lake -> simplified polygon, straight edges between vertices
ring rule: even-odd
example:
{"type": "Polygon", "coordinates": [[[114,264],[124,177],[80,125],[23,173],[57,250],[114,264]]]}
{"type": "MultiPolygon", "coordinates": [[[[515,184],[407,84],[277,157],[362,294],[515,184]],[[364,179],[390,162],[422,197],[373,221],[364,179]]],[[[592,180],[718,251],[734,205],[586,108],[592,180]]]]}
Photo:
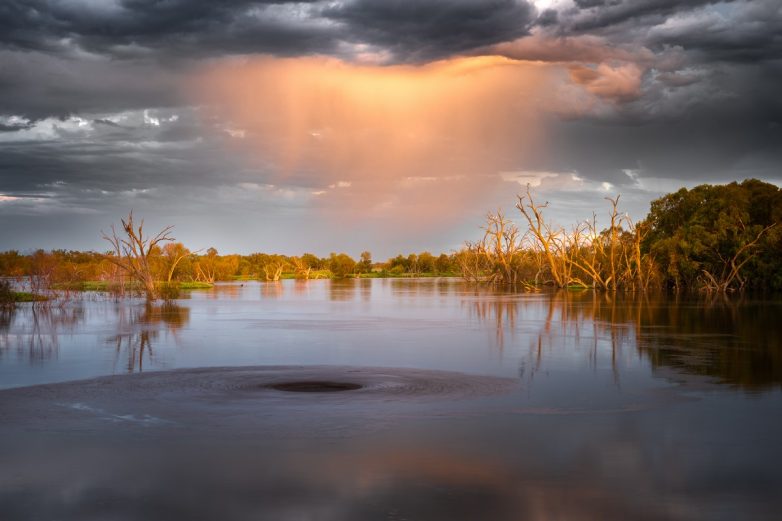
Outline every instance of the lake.
{"type": "Polygon", "coordinates": [[[148,305],[140,300],[115,301],[99,294],[85,294],[54,306],[23,305],[0,314],[0,519],[82,520],[173,519],[366,520],[657,520],[778,520],[782,502],[782,300],[747,296],[696,298],[669,296],[631,297],[590,292],[528,292],[476,287],[455,279],[368,279],[230,283],[191,293],[173,303],[148,305]]]}

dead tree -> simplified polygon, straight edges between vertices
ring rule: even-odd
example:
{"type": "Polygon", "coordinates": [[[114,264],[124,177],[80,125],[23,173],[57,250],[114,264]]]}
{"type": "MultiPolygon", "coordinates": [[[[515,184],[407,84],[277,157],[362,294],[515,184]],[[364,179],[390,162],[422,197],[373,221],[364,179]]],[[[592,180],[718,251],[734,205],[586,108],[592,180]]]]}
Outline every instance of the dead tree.
{"type": "Polygon", "coordinates": [[[493,267],[492,277],[494,282],[512,284],[518,282],[518,264],[521,251],[521,242],[517,226],[505,218],[502,211],[498,210],[495,214],[489,213],[487,217],[487,224],[482,244],[481,253],[487,257],[487,264],[493,267]]]}
{"type": "Polygon", "coordinates": [[[128,216],[127,220],[121,218],[122,234],[118,235],[113,224],[111,228],[111,236],[101,231],[103,239],[111,243],[114,254],[109,254],[106,258],[128,274],[130,278],[138,283],[145,294],[148,300],[155,300],[157,296],[156,283],[150,261],[152,250],[162,242],[175,240],[169,235],[174,226],[167,226],[157,234],[150,238],[145,238],[143,228],[143,219],[137,228],[133,220],[133,212],[131,211],[128,216]]]}
{"type": "Polygon", "coordinates": [[[274,262],[263,265],[263,269],[266,281],[279,281],[281,277],[284,268],[284,264],[280,262],[274,262]]]}
{"type": "Polygon", "coordinates": [[[482,282],[486,280],[486,273],[490,268],[486,262],[485,245],[483,241],[473,242],[467,241],[463,249],[456,254],[455,259],[458,264],[463,278],[469,282],[482,282]]]}
{"type": "MultiPolygon", "coordinates": [[[[776,222],[761,229],[754,237],[740,246],[731,257],[727,257],[716,251],[714,252],[723,264],[721,272],[717,274],[713,274],[707,270],[703,270],[704,279],[702,289],[709,292],[714,291],[724,293],[733,289],[734,283],[738,283],[738,289],[742,289],[746,282],[740,273],[743,266],[756,256],[757,251],[752,251],[765,233],[774,227],[776,222]]],[[[746,225],[741,221],[739,221],[742,230],[746,231],[746,225]]]]}
{"type": "Polygon", "coordinates": [[[567,241],[564,230],[560,229],[552,229],[551,225],[544,220],[542,210],[548,206],[548,202],[541,204],[536,204],[532,196],[529,183],[525,195],[517,196],[518,200],[516,206],[528,222],[529,231],[540,249],[548,267],[553,283],[558,287],[566,287],[570,281],[570,266],[568,262],[567,241]]]}
{"type": "Polygon", "coordinates": [[[291,261],[293,265],[296,279],[302,279],[306,280],[310,278],[312,267],[308,265],[299,257],[292,257],[291,261]]]}

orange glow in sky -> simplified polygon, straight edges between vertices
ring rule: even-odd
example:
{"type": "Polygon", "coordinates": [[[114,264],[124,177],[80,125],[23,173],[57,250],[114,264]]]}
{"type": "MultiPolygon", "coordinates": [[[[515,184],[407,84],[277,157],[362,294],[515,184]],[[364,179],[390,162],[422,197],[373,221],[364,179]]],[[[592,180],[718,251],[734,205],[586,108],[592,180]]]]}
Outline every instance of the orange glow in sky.
{"type": "Polygon", "coordinates": [[[430,222],[460,209],[464,200],[479,197],[495,186],[500,171],[517,169],[525,156],[545,142],[537,107],[553,77],[548,66],[496,57],[459,58],[420,66],[382,66],[350,64],[335,59],[319,57],[287,59],[264,57],[216,63],[198,73],[195,81],[197,101],[211,108],[230,144],[248,156],[252,165],[259,170],[259,182],[293,184],[310,187],[317,204],[349,207],[351,216],[356,209],[369,216],[393,212],[430,222]]]}

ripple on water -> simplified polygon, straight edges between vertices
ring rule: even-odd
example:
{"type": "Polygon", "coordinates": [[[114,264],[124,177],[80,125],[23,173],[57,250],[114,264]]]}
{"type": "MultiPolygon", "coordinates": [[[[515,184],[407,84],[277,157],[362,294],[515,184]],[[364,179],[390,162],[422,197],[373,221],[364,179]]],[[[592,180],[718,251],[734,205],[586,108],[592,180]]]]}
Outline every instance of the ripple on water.
{"type": "Polygon", "coordinates": [[[422,417],[465,413],[471,400],[509,392],[518,386],[517,380],[452,372],[387,368],[263,366],[191,369],[97,378],[89,380],[0,391],[0,429],[20,429],[71,431],[105,431],[113,428],[134,429],[214,428],[285,433],[294,425],[303,431],[313,427],[321,434],[330,430],[344,432],[352,428],[367,428],[411,416],[422,417]]]}

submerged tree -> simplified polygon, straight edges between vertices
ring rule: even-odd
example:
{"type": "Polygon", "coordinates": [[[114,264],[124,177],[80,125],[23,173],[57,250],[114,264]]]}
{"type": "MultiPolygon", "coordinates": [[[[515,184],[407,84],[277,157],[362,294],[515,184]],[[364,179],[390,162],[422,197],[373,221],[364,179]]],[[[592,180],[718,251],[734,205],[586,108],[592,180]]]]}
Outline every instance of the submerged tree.
{"type": "Polygon", "coordinates": [[[619,196],[607,199],[610,204],[608,228],[600,230],[594,213],[591,220],[579,222],[568,231],[547,221],[543,213],[550,203],[537,203],[528,185],[526,194],[517,196],[517,208],[526,222],[526,231],[522,231],[500,211],[488,214],[483,239],[474,243],[468,242],[458,257],[463,275],[467,280],[529,285],[550,284],[556,287],[578,286],[610,290],[624,289],[637,290],[647,288],[653,279],[654,263],[650,255],[642,252],[641,243],[646,227],[634,223],[628,216],[620,214],[618,207],[619,196]]]}
{"type": "Polygon", "coordinates": [[[529,276],[533,271],[536,278],[540,271],[537,256],[528,248],[523,245],[524,237],[516,225],[504,216],[502,210],[487,214],[483,238],[476,242],[467,242],[464,251],[457,257],[463,276],[469,280],[509,284],[527,284],[529,276]]]}
{"type": "Polygon", "coordinates": [[[143,228],[144,224],[143,219],[136,227],[132,210],[126,219],[121,219],[122,232],[118,234],[113,224],[111,228],[111,235],[102,232],[102,237],[112,245],[113,251],[106,258],[128,275],[130,279],[138,283],[148,300],[155,300],[159,295],[153,270],[152,255],[161,243],[174,240],[170,233],[174,226],[167,226],[153,237],[145,237],[143,228]]]}
{"type": "Polygon", "coordinates": [[[535,203],[529,185],[527,185],[526,194],[517,196],[517,202],[516,207],[521,213],[527,222],[528,226],[528,231],[534,243],[533,247],[538,250],[543,261],[548,270],[551,282],[558,287],[565,287],[574,282],[571,272],[573,264],[569,262],[568,242],[565,230],[560,227],[554,227],[543,218],[543,210],[549,206],[548,201],[542,204],[535,203]]]}

